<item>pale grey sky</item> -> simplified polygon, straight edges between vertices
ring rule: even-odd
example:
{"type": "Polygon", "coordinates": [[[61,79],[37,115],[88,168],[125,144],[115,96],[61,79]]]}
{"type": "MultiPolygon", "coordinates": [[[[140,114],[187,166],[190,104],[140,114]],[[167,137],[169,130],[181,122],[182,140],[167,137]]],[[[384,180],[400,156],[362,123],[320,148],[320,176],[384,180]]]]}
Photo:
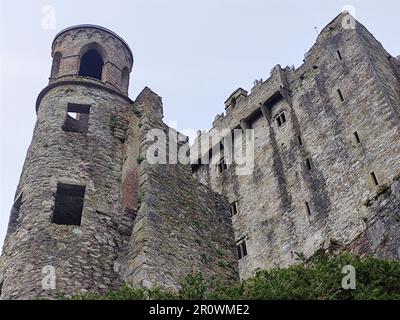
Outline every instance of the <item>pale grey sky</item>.
{"type": "Polygon", "coordinates": [[[367,27],[392,55],[400,55],[399,24],[400,1],[396,0],[361,0],[355,1],[329,0],[198,0],[63,0],[0,0],[0,125],[0,247],[3,242],[15,191],[27,149],[30,143],[36,118],[34,105],[38,94],[47,84],[51,65],[50,48],[53,38],[57,32],[69,26],[85,23],[97,24],[109,28],[126,40],[133,50],[135,62],[131,78],[130,95],[133,99],[146,85],[163,97],[166,122],[176,121],[179,129],[208,129],[217,113],[224,112],[224,100],[239,86],[250,91],[253,80],[261,78],[266,79],[273,65],[300,65],[305,52],[311,47],[317,36],[314,26],[320,30],[347,6],[353,6],[355,17],[367,27]],[[55,10],[56,26],[54,30],[42,28],[43,12],[53,5],[55,10]]]}

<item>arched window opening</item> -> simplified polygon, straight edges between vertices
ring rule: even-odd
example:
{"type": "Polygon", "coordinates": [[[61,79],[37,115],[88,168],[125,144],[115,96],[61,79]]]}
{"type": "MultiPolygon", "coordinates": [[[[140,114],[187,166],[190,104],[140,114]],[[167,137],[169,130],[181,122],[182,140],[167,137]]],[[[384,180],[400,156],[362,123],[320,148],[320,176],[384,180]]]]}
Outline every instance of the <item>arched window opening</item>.
{"type": "Polygon", "coordinates": [[[62,58],[62,54],[59,52],[58,52],[54,54],[52,67],[51,72],[51,78],[57,78],[59,72],[61,60],[62,58]]]}
{"type": "Polygon", "coordinates": [[[104,62],[101,56],[98,52],[97,50],[93,49],[88,51],[82,56],[80,65],[79,76],[87,77],[91,77],[100,80],[102,80],[102,73],[104,62]]]}
{"type": "Polygon", "coordinates": [[[121,80],[121,88],[123,92],[128,92],[129,80],[129,70],[126,66],[122,71],[121,80]]]}

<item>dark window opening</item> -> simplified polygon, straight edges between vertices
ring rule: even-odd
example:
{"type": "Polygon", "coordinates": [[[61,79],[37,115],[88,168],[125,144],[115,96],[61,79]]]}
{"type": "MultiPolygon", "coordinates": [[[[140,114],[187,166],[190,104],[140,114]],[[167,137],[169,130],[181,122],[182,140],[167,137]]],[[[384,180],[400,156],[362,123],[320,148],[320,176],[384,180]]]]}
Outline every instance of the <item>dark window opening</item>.
{"type": "Polygon", "coordinates": [[[0,296],[1,298],[3,287],[4,281],[1,281],[0,284],[0,296]]]}
{"type": "Polygon", "coordinates": [[[80,64],[79,76],[87,77],[91,77],[100,80],[102,80],[102,72],[104,63],[102,58],[98,51],[94,49],[88,51],[82,56],[80,64]]]}
{"type": "Polygon", "coordinates": [[[11,211],[10,218],[8,226],[8,232],[13,232],[17,229],[18,223],[18,221],[20,217],[20,211],[23,199],[23,193],[21,193],[15,201],[12,207],[11,211]]]}
{"type": "Polygon", "coordinates": [[[238,256],[239,260],[246,256],[247,256],[247,249],[246,242],[243,240],[238,243],[237,244],[237,248],[238,256]]]}
{"type": "Polygon", "coordinates": [[[230,212],[231,212],[231,216],[233,216],[237,214],[238,212],[238,204],[236,200],[235,202],[231,203],[230,212]]]}
{"type": "Polygon", "coordinates": [[[306,212],[308,216],[311,216],[311,211],[309,203],[307,201],[305,202],[306,212]]]}
{"type": "Polygon", "coordinates": [[[312,169],[311,162],[309,158],[307,158],[306,161],[306,166],[308,170],[311,170],[312,169]]]}
{"type": "Polygon", "coordinates": [[[370,174],[373,182],[375,185],[376,186],[380,185],[379,184],[378,180],[374,172],[371,172],[370,174]]]}
{"type": "Polygon", "coordinates": [[[342,60],[342,56],[340,50],[337,50],[337,52],[339,60],[342,60]]]}
{"type": "Polygon", "coordinates": [[[51,78],[57,78],[59,71],[61,60],[62,58],[62,54],[59,52],[58,52],[54,54],[52,67],[51,72],[51,78]]]}
{"type": "Polygon", "coordinates": [[[301,136],[298,136],[298,141],[300,146],[304,145],[303,144],[303,142],[301,136]]]}
{"type": "Polygon", "coordinates": [[[281,127],[286,121],[286,117],[284,112],[283,112],[277,116],[276,119],[276,120],[278,127],[281,127]]]}
{"type": "Polygon", "coordinates": [[[346,101],[345,100],[343,95],[340,89],[338,89],[337,92],[339,97],[341,101],[342,102],[346,101]]]}
{"type": "Polygon", "coordinates": [[[67,115],[64,123],[62,129],[67,132],[86,133],[88,132],[89,122],[90,105],[86,105],[69,103],[67,109],[67,115]]]}
{"type": "Polygon", "coordinates": [[[227,170],[228,167],[226,162],[224,158],[222,158],[218,164],[217,167],[218,165],[218,170],[219,174],[223,173],[226,169],[227,170]]]}
{"type": "Polygon", "coordinates": [[[357,131],[353,133],[354,135],[354,136],[356,143],[359,143],[357,144],[361,143],[361,142],[358,132],[357,131]]]}
{"type": "Polygon", "coordinates": [[[58,183],[56,196],[55,199],[55,208],[53,214],[52,222],[56,224],[63,225],[81,225],[81,218],[83,209],[85,192],[85,186],[64,184],[62,183],[58,183]]]}

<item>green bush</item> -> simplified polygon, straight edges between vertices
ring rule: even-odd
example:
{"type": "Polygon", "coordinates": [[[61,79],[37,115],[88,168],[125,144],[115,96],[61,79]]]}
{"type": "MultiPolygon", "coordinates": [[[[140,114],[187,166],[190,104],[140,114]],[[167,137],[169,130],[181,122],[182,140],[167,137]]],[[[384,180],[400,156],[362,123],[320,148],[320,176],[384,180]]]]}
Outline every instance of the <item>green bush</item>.
{"type": "Polygon", "coordinates": [[[143,299],[166,300],[207,300],[211,299],[220,300],[260,299],[264,300],[285,299],[317,299],[328,300],[337,299],[342,300],[365,299],[393,299],[400,300],[400,262],[396,261],[384,260],[369,257],[362,259],[346,253],[336,257],[316,256],[309,261],[305,261],[293,266],[260,271],[253,277],[228,287],[223,285],[217,279],[207,282],[201,273],[193,273],[186,276],[181,283],[181,288],[179,292],[175,292],[159,287],[148,289],[139,289],[125,285],[115,291],[111,291],[103,296],[92,294],[83,294],[75,295],[70,299],[82,300],[86,299],[119,300],[139,300],[143,299]],[[342,280],[345,275],[341,271],[346,264],[354,267],[356,271],[356,290],[346,290],[342,288],[342,280]]]}

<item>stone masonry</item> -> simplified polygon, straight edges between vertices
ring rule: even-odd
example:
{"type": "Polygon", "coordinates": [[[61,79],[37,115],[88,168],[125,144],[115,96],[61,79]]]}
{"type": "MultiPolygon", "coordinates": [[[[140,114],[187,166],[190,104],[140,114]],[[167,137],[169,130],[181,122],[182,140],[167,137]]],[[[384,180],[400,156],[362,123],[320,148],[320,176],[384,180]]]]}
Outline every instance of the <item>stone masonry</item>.
{"type": "Polygon", "coordinates": [[[389,55],[379,42],[345,11],[325,27],[299,68],[275,66],[268,79],[256,81],[250,93],[240,87],[225,101],[226,113],[217,116],[210,132],[201,132],[190,148],[188,138],[164,124],[162,99],[148,88],[144,89],[134,101],[128,97],[129,78],[133,65],[133,54],[126,42],[110,30],[98,26],[82,25],[63,30],[56,36],[52,46],[53,64],[48,86],[39,94],[36,104],[37,120],[15,197],[0,263],[0,299],[54,298],[60,293],[70,294],[90,291],[103,293],[126,282],[139,286],[150,287],[155,284],[178,290],[180,280],[190,272],[201,271],[207,280],[218,279],[227,284],[251,276],[258,270],[297,263],[299,256],[310,257],[321,250],[335,254],[344,250],[400,260],[400,60],[389,55]],[[249,173],[238,174],[237,154],[253,148],[247,159],[253,164],[249,173]],[[163,147],[154,150],[153,132],[163,133],[167,138],[163,147]],[[195,161],[181,163],[172,151],[175,147],[195,161]],[[249,133],[250,141],[235,135],[231,145],[225,137],[236,131],[249,133]],[[166,154],[166,162],[153,162],[160,155],[166,154]],[[211,162],[196,161],[210,155],[211,162]],[[204,141],[213,142],[204,148],[204,141]]]}
{"type": "Polygon", "coordinates": [[[216,164],[225,155],[216,153],[211,165],[193,165],[193,174],[201,182],[227,197],[230,203],[237,202],[237,212],[232,219],[237,241],[245,239],[248,255],[239,260],[240,278],[251,276],[256,270],[292,264],[298,261],[299,254],[308,258],[321,249],[329,250],[334,243],[337,248],[352,249],[360,254],[375,254],[382,257],[400,259],[399,216],[399,200],[398,193],[379,203],[385,197],[378,197],[378,203],[369,206],[371,199],[384,192],[390,192],[392,183],[398,179],[400,171],[400,65],[360,23],[354,22],[354,28],[347,28],[347,21],[354,18],[343,12],[323,29],[314,45],[305,56],[304,63],[299,68],[275,66],[266,81],[257,81],[249,94],[243,89],[236,90],[226,102],[226,114],[217,116],[209,133],[200,133],[192,149],[196,155],[202,155],[202,141],[214,140],[215,144],[224,143],[219,131],[238,129],[254,129],[254,171],[248,175],[237,175],[235,160],[222,174],[216,164]]]}
{"type": "MultiPolygon", "coordinates": [[[[146,87],[134,102],[127,96],[130,72],[133,64],[133,55],[127,44],[113,32],[99,26],[81,25],[64,30],[56,36],[52,48],[53,64],[49,85],[40,93],[36,104],[37,120],[11,213],[8,231],[0,260],[0,299],[13,299],[54,298],[58,293],[70,294],[89,291],[103,293],[128,281],[135,285],[150,286],[154,284],[161,284],[176,290],[181,279],[190,272],[201,271],[207,279],[220,278],[229,283],[238,279],[236,251],[228,204],[224,198],[198,182],[192,177],[190,165],[146,164],[146,132],[154,128],[170,129],[162,122],[163,115],[161,99],[146,87]],[[51,287],[51,280],[53,270],[55,278],[55,287],[51,287]],[[43,279],[48,279],[48,285],[43,285],[43,279]]],[[[188,139],[184,137],[184,143],[189,151],[188,139]]]]}

